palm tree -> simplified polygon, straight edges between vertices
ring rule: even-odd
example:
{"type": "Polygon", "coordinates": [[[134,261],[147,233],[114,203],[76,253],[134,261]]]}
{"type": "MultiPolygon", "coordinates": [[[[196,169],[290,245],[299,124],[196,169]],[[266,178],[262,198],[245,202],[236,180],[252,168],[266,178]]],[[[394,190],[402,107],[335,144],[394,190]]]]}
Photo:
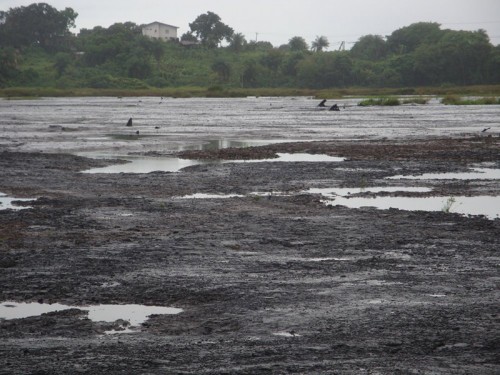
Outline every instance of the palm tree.
{"type": "Polygon", "coordinates": [[[241,33],[234,33],[232,36],[230,41],[229,48],[237,52],[238,52],[242,51],[247,44],[247,42],[243,34],[241,33]]]}
{"type": "Polygon", "coordinates": [[[313,41],[311,45],[311,49],[316,52],[320,52],[324,50],[323,49],[328,47],[329,45],[328,39],[324,36],[317,36],[315,40],[313,41]]]}

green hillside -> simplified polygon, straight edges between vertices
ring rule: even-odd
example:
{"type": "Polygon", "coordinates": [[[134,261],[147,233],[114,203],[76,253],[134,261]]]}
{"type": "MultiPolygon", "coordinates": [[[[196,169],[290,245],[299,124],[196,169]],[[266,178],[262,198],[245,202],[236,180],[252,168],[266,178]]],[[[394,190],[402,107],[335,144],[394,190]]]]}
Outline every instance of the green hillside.
{"type": "MultiPolygon", "coordinates": [[[[0,87],[4,95],[44,92],[91,93],[95,90],[105,90],[109,93],[138,90],[155,94],[167,93],[174,95],[245,95],[251,92],[285,94],[312,92],[342,93],[347,88],[369,88],[373,93],[378,88],[391,88],[395,92],[416,93],[407,87],[431,87],[442,90],[456,86],[487,85],[500,85],[500,46],[492,46],[485,31],[456,31],[443,29],[437,23],[418,23],[396,30],[387,37],[368,35],[360,38],[349,51],[324,51],[329,45],[325,37],[319,37],[309,45],[301,36],[293,37],[287,45],[273,46],[267,42],[247,42],[242,35],[227,27],[224,35],[213,35],[196,29],[181,38],[198,42],[187,46],[178,41],[161,41],[142,36],[140,25],[129,22],[114,24],[108,28],[96,27],[91,30],[82,30],[76,35],[69,33],[78,14],[70,8],[60,11],[46,4],[39,3],[0,12],[0,87]],[[224,38],[228,42],[220,47],[224,38]],[[19,24],[32,26],[20,28],[19,24]]],[[[201,17],[213,16],[213,22],[223,24],[217,16],[209,12],[201,17]]],[[[485,94],[498,92],[495,86],[485,94]]]]}

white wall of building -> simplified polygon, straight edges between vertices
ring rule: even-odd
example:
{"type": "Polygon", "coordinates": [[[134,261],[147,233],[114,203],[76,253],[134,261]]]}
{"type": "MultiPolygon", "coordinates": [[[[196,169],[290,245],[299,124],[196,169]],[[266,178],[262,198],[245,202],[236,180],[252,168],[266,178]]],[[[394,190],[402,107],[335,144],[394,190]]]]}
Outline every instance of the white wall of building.
{"type": "Polygon", "coordinates": [[[158,22],[153,22],[153,23],[143,26],[142,30],[142,34],[150,37],[165,40],[177,39],[177,27],[165,24],[158,22]]]}

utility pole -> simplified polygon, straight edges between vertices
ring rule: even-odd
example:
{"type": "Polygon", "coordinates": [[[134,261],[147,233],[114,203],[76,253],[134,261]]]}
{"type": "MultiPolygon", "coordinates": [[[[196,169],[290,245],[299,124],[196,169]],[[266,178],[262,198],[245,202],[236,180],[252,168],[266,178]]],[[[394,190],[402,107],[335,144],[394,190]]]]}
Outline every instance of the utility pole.
{"type": "Polygon", "coordinates": [[[345,51],[345,41],[342,41],[339,47],[338,51],[345,51]]]}
{"type": "Polygon", "coordinates": [[[258,41],[258,34],[260,33],[256,32],[255,35],[256,35],[255,40],[256,44],[258,41]]]}

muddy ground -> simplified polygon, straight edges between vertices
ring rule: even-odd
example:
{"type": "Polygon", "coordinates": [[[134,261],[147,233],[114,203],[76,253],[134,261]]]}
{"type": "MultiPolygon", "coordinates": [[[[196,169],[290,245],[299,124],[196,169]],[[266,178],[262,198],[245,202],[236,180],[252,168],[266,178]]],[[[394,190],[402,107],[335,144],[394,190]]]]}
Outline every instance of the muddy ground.
{"type": "Polygon", "coordinates": [[[0,153],[0,191],[20,197],[37,197],[27,210],[0,210],[0,301],[57,302],[72,305],[139,304],[181,307],[181,314],[153,316],[134,334],[103,335],[108,325],[87,319],[85,310],[74,309],[26,318],[0,321],[0,374],[144,373],[151,374],[337,374],[494,374],[500,371],[499,307],[500,221],[441,212],[359,209],[323,205],[319,196],[302,193],[308,187],[350,187],[391,185],[432,187],[437,195],[500,195],[499,181],[395,181],[383,179],[390,175],[460,170],[482,163],[500,168],[500,140],[497,136],[444,139],[310,142],[187,154],[183,157],[224,158],[228,159],[268,157],[275,152],[325,153],[348,158],[343,163],[236,163],[192,166],[177,173],[122,174],[94,175],[79,172],[109,163],[70,155],[5,151],[0,153]],[[183,195],[195,193],[227,193],[244,196],[225,199],[178,199],[183,195]],[[256,197],[250,192],[288,192],[289,196],[256,197]]]}

